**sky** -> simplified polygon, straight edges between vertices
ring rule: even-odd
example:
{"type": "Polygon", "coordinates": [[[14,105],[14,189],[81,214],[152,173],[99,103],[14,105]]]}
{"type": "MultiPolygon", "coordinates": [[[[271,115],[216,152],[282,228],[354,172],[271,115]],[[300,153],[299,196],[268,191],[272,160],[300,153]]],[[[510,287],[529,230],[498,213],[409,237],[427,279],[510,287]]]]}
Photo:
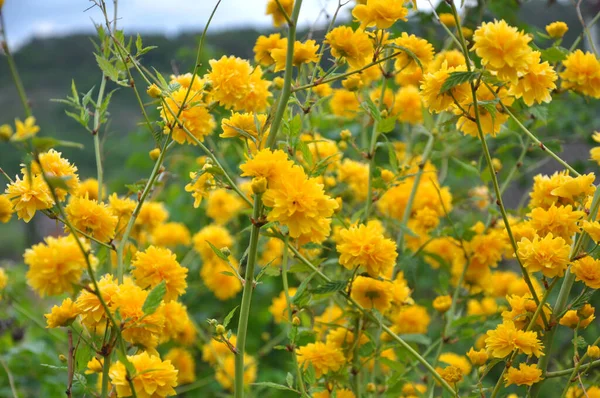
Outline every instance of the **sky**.
{"type": "MultiPolygon", "coordinates": [[[[10,45],[18,47],[34,37],[58,36],[76,32],[91,32],[95,23],[103,22],[103,16],[97,7],[89,8],[94,4],[87,0],[6,0],[2,10],[10,45]]],[[[160,32],[171,35],[184,31],[202,31],[216,3],[216,0],[120,0],[118,7],[119,20],[118,25],[129,33],[160,32]]],[[[266,0],[222,0],[209,29],[216,31],[233,27],[254,26],[271,26],[271,17],[265,15],[266,0]]],[[[321,11],[326,10],[332,15],[338,4],[338,0],[303,0],[299,21],[302,26],[311,25],[317,21],[325,24],[325,19],[321,11]]],[[[112,0],[108,0],[109,12],[112,13],[112,0]]],[[[352,4],[345,7],[347,16],[352,4]]]]}

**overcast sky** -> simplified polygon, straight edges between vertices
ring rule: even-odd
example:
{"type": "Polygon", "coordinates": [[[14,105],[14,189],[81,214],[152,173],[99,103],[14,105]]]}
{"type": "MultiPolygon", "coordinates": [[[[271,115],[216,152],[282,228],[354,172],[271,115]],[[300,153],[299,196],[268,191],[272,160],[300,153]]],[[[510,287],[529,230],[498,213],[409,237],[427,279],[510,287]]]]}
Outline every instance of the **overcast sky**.
{"type": "MultiPolygon", "coordinates": [[[[6,0],[2,12],[3,12],[10,44],[14,46],[23,44],[33,37],[44,37],[60,35],[76,32],[89,32],[93,27],[92,21],[103,22],[103,18],[98,8],[95,7],[86,11],[92,4],[89,0],[6,0]]],[[[198,31],[202,30],[217,0],[120,0],[118,9],[120,18],[117,24],[128,32],[161,32],[172,34],[188,30],[198,31]]],[[[268,26],[272,23],[270,17],[265,15],[266,0],[222,0],[211,25],[211,29],[218,30],[242,26],[268,26]]],[[[333,14],[337,5],[337,0],[304,0],[301,11],[300,20],[303,25],[314,23],[323,8],[333,14]]],[[[112,8],[112,0],[106,1],[112,8]]],[[[326,21],[321,14],[320,22],[326,21]]],[[[350,9],[352,3],[345,7],[350,9]]]]}

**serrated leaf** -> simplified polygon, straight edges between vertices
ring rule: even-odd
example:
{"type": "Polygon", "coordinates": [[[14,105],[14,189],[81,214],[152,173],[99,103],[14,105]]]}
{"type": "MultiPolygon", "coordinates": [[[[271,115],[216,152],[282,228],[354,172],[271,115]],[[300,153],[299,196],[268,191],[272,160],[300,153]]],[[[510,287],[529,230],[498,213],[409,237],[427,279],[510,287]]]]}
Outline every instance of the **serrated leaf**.
{"type": "Polygon", "coordinates": [[[228,313],[223,322],[223,326],[226,328],[230,322],[238,308],[239,308],[239,305],[238,305],[228,313]]]}
{"type": "Polygon", "coordinates": [[[293,388],[294,377],[293,376],[289,371],[286,376],[286,381],[287,383],[290,388],[293,388]]]}
{"type": "Polygon", "coordinates": [[[547,124],[548,117],[549,113],[548,106],[539,105],[529,108],[529,110],[531,114],[536,120],[540,120],[543,124],[547,124]]]}
{"type": "Polygon", "coordinates": [[[109,61],[105,58],[101,57],[96,54],[94,54],[96,58],[98,65],[104,74],[111,80],[119,84],[119,72],[117,68],[109,61]]]}
{"type": "Polygon", "coordinates": [[[459,71],[455,72],[451,72],[448,77],[442,85],[440,89],[440,94],[444,94],[453,88],[459,85],[467,83],[474,80],[479,76],[479,72],[471,71],[459,71]]]}
{"type": "Polygon", "coordinates": [[[146,299],[142,307],[144,314],[149,315],[153,314],[157,310],[161,303],[166,293],[166,284],[165,280],[163,280],[151,290],[146,299]]]}
{"type": "Polygon", "coordinates": [[[372,118],[378,122],[382,121],[381,120],[381,112],[369,96],[366,96],[364,101],[361,103],[361,107],[370,114],[372,118]]]}
{"type": "Polygon", "coordinates": [[[340,291],[345,289],[348,283],[347,281],[341,280],[335,281],[329,281],[313,289],[310,289],[310,292],[314,294],[325,294],[340,291]]]}
{"type": "Polygon", "coordinates": [[[298,146],[302,154],[302,156],[304,160],[309,166],[310,168],[313,164],[313,159],[312,154],[308,146],[304,141],[300,140],[298,142],[298,146]]]}
{"type": "Polygon", "coordinates": [[[311,385],[315,383],[316,379],[316,375],[314,367],[311,362],[309,365],[305,370],[303,374],[304,376],[304,380],[306,384],[311,385]]]}

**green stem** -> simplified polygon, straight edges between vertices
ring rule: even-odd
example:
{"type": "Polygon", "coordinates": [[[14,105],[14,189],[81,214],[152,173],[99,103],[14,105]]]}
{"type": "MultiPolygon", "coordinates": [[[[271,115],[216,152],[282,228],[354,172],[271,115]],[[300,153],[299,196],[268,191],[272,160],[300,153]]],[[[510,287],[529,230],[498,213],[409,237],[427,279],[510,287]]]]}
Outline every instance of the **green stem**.
{"type": "MultiPolygon", "coordinates": [[[[546,379],[551,378],[561,377],[569,375],[574,375],[573,371],[576,372],[576,368],[570,368],[562,370],[553,372],[548,372],[542,376],[546,379]]],[[[579,367],[579,370],[583,371],[600,366],[600,359],[593,361],[579,367]]]]}
{"type": "Polygon", "coordinates": [[[94,126],[92,130],[95,153],[97,173],[98,191],[98,202],[102,201],[103,195],[102,196],[103,184],[103,171],[101,153],[99,135],[99,131],[101,123],[101,110],[105,89],[107,78],[103,72],[98,95],[96,103],[96,107],[94,115],[94,126]]]}
{"type": "MultiPolygon", "coordinates": [[[[372,196],[373,195],[372,188],[373,190],[372,183],[375,166],[375,157],[378,133],[378,121],[374,119],[369,150],[367,155],[369,160],[368,165],[368,181],[367,196],[365,206],[365,211],[364,218],[365,222],[368,222],[373,201],[372,196]]],[[[380,96],[379,101],[379,110],[383,110],[383,105],[387,81],[384,77],[382,84],[380,96]]]]}
{"type": "Polygon", "coordinates": [[[509,172],[505,180],[500,189],[501,194],[505,194],[504,193],[510,184],[513,178],[517,171],[522,165],[523,160],[526,154],[529,147],[529,141],[527,138],[523,144],[522,150],[515,163],[509,172]]]}
{"type": "Polygon", "coordinates": [[[286,60],[286,65],[284,75],[284,81],[281,93],[278,100],[276,111],[267,140],[266,146],[269,148],[274,148],[276,143],[276,139],[288,102],[291,92],[291,85],[293,70],[293,55],[296,36],[296,27],[302,2],[302,0],[296,0],[292,11],[291,22],[288,27],[288,34],[286,60]]]}
{"type": "Polygon", "coordinates": [[[244,394],[244,365],[245,349],[252,294],[254,287],[254,273],[257,257],[257,251],[261,225],[260,222],[262,206],[261,194],[254,195],[254,201],[252,219],[252,226],[250,238],[244,284],[238,324],[235,363],[235,398],[243,398],[244,394]]]}
{"type": "MultiPolygon", "coordinates": [[[[503,201],[497,177],[494,169],[491,155],[481,125],[478,101],[474,82],[470,81],[470,85],[477,128],[478,134],[485,156],[497,199],[497,203],[500,209],[508,236],[516,258],[521,270],[524,279],[531,293],[536,305],[540,305],[540,301],[535,290],[528,273],[521,261],[517,252],[518,249],[503,201]]],[[[471,62],[466,42],[462,30],[460,21],[455,4],[450,2],[451,9],[456,22],[457,30],[462,46],[463,53],[466,61],[467,70],[471,72],[471,62]]],[[[541,315],[545,325],[548,325],[545,315],[542,311],[541,315]]]]}
{"type": "Polygon", "coordinates": [[[540,147],[543,151],[547,152],[550,156],[576,176],[582,175],[572,167],[551,150],[544,145],[533,133],[528,130],[504,104],[500,101],[499,103],[503,109],[527,136],[540,147]]]}
{"type": "MultiPolygon", "coordinates": [[[[353,299],[344,291],[338,291],[350,304],[356,308],[374,323],[380,327],[394,340],[402,346],[409,354],[426,368],[433,378],[435,378],[442,386],[444,388],[453,395],[455,395],[455,390],[440,376],[429,362],[424,358],[405,341],[395,333],[379,319],[372,314],[372,312],[365,309],[353,299]]],[[[288,244],[288,247],[300,261],[306,265],[317,275],[326,282],[330,282],[332,280],[309,261],[294,247],[288,244]]]]}
{"type": "Polygon", "coordinates": [[[13,57],[8,45],[8,41],[5,28],[5,24],[3,14],[0,8],[0,32],[2,36],[2,44],[4,52],[6,56],[12,78],[15,84],[17,91],[25,112],[26,117],[32,116],[32,112],[27,97],[25,90],[13,57]]]}
{"type": "Polygon", "coordinates": [[[110,354],[103,357],[103,363],[102,382],[101,397],[104,398],[108,397],[109,372],[111,361],[111,356],[110,354]]]}

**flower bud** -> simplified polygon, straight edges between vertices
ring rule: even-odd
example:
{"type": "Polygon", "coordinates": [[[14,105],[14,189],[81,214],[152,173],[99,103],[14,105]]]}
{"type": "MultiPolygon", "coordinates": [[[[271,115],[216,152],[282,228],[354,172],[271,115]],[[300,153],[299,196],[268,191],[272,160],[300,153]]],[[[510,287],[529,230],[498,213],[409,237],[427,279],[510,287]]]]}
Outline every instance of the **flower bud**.
{"type": "Polygon", "coordinates": [[[449,310],[451,306],[452,302],[452,298],[448,295],[443,295],[445,296],[439,296],[435,298],[433,302],[433,306],[438,312],[443,313],[449,310]]]}
{"type": "Polygon", "coordinates": [[[347,129],[345,129],[340,132],[340,136],[342,140],[347,140],[351,138],[352,137],[352,133],[347,129]]]}
{"type": "Polygon", "coordinates": [[[501,162],[498,158],[493,158],[492,161],[492,165],[494,169],[496,172],[500,172],[501,171],[503,166],[501,162]]]}
{"type": "Polygon", "coordinates": [[[149,157],[152,159],[150,160],[156,161],[158,158],[161,152],[162,151],[158,148],[154,148],[153,150],[149,151],[149,157]]]}
{"type": "Polygon", "coordinates": [[[157,85],[153,83],[148,87],[147,92],[148,95],[153,98],[158,98],[162,95],[162,91],[161,90],[157,85]]]}
{"type": "Polygon", "coordinates": [[[215,329],[217,335],[224,335],[226,333],[226,329],[222,324],[218,324],[215,329]]]}
{"type": "Polygon", "coordinates": [[[282,89],[284,84],[284,79],[280,77],[276,77],[273,81],[274,84],[277,89],[282,89]]]}
{"type": "Polygon", "coordinates": [[[596,359],[600,358],[600,347],[599,347],[595,345],[589,345],[587,349],[587,354],[590,358],[595,359],[596,359]]]}
{"type": "Polygon", "coordinates": [[[394,178],[394,174],[392,171],[384,169],[384,170],[381,171],[381,176],[383,180],[387,183],[390,183],[394,178]]]}
{"type": "Polygon", "coordinates": [[[251,183],[251,188],[253,193],[256,194],[261,194],[265,192],[267,188],[267,179],[263,177],[254,177],[251,183]]]}
{"type": "Polygon", "coordinates": [[[348,147],[348,146],[347,142],[343,141],[342,141],[338,143],[338,148],[343,151],[345,151],[348,147]]]}
{"type": "MultiPolygon", "coordinates": [[[[61,354],[59,356],[59,360],[64,363],[67,362],[67,357],[65,355],[61,354]]],[[[0,0],[1,1],[3,0],[0,0]]]]}
{"type": "Polygon", "coordinates": [[[231,254],[231,252],[229,248],[225,246],[220,249],[223,254],[227,257],[229,257],[231,254]]]}
{"type": "Polygon", "coordinates": [[[466,354],[473,365],[477,366],[484,365],[487,361],[489,357],[486,351],[483,349],[476,351],[472,348],[466,354]]]}
{"type": "Polygon", "coordinates": [[[546,31],[551,38],[557,39],[562,38],[564,35],[568,30],[568,25],[565,23],[561,21],[557,21],[550,24],[545,27],[546,31]]]}
{"type": "Polygon", "coordinates": [[[4,141],[8,141],[13,134],[13,131],[11,126],[7,124],[5,124],[0,126],[0,139],[4,141]]]}
{"type": "Polygon", "coordinates": [[[374,383],[368,383],[367,386],[367,392],[372,393],[376,391],[376,387],[374,383]]]}
{"type": "Polygon", "coordinates": [[[298,316],[294,316],[292,320],[293,325],[295,326],[299,326],[301,325],[301,321],[299,317],[298,316]]]}
{"type": "Polygon", "coordinates": [[[584,306],[577,311],[578,316],[583,319],[586,319],[594,315],[595,309],[595,308],[588,303],[587,302],[584,306]]]}

